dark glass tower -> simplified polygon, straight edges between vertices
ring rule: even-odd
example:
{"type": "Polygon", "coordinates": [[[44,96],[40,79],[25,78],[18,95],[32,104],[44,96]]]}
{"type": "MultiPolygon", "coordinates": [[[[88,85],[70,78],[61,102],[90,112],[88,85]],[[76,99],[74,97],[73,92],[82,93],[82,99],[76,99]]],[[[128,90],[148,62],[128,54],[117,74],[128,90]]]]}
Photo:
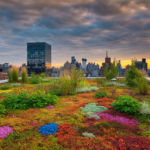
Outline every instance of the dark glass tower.
{"type": "Polygon", "coordinates": [[[27,70],[29,77],[33,71],[35,74],[39,74],[45,72],[46,74],[46,76],[51,76],[51,45],[50,45],[45,42],[38,42],[34,43],[27,43],[27,70]]]}

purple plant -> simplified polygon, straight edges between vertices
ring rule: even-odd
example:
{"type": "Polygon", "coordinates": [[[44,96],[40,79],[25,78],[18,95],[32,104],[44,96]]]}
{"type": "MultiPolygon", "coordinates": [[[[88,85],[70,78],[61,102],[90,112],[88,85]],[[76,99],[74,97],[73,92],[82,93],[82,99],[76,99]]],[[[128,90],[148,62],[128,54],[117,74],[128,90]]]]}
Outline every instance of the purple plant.
{"type": "Polygon", "coordinates": [[[13,128],[8,126],[2,126],[4,127],[0,127],[0,139],[2,139],[6,137],[12,132],[13,132],[13,128]]]}
{"type": "Polygon", "coordinates": [[[101,117],[102,115],[103,119],[113,120],[126,124],[130,124],[134,126],[139,124],[137,120],[135,119],[131,119],[131,120],[124,117],[117,116],[113,117],[113,116],[107,113],[94,113],[100,117],[101,117]]]}
{"type": "Polygon", "coordinates": [[[113,88],[112,94],[114,94],[114,90],[113,88]]]}
{"type": "Polygon", "coordinates": [[[46,109],[54,109],[54,106],[50,106],[52,105],[48,106],[47,105],[46,109]]]}

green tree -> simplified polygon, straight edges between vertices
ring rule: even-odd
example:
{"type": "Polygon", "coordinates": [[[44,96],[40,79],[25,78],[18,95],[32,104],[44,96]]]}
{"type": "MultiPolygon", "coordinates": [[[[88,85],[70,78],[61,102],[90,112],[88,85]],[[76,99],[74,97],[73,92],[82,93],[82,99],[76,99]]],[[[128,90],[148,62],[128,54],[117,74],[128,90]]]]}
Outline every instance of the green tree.
{"type": "Polygon", "coordinates": [[[113,63],[111,63],[111,68],[109,69],[107,65],[104,70],[104,74],[106,78],[107,79],[111,79],[117,77],[117,76],[119,72],[119,67],[117,65],[117,61],[114,59],[113,63]]]}
{"type": "Polygon", "coordinates": [[[143,76],[140,72],[135,66],[135,62],[138,61],[134,59],[132,60],[131,61],[131,65],[129,69],[128,69],[126,74],[125,77],[125,81],[128,86],[132,87],[137,85],[136,82],[137,78],[141,78],[143,76]]]}

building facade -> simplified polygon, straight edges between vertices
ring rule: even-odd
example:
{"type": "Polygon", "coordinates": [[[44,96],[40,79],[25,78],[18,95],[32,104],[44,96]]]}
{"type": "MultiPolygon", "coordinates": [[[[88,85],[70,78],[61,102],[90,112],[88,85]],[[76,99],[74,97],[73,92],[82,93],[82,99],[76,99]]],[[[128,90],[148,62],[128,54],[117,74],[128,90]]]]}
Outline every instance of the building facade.
{"type": "Polygon", "coordinates": [[[86,63],[87,59],[83,58],[82,59],[82,68],[85,72],[86,70],[86,63]]]}
{"type": "Polygon", "coordinates": [[[142,59],[142,61],[136,61],[135,64],[136,68],[141,69],[139,70],[144,69],[146,72],[147,70],[147,66],[146,59],[142,59]]]}
{"type": "Polygon", "coordinates": [[[34,43],[27,43],[27,72],[29,76],[30,76],[33,71],[35,74],[39,74],[45,72],[46,74],[46,76],[51,76],[51,45],[50,45],[45,42],[38,42],[34,43]]]}

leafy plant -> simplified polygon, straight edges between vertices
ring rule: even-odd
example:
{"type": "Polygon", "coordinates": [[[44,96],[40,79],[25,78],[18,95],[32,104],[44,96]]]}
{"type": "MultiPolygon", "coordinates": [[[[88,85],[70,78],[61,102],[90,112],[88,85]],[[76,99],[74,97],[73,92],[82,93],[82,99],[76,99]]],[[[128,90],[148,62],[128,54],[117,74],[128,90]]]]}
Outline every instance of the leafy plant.
{"type": "Polygon", "coordinates": [[[116,111],[121,112],[129,114],[137,114],[138,112],[138,108],[139,110],[140,104],[139,105],[138,100],[133,98],[133,97],[125,95],[121,95],[123,96],[119,96],[119,97],[115,102],[111,103],[111,104],[115,110],[118,110],[116,111]]]}
{"type": "Polygon", "coordinates": [[[22,82],[26,82],[27,80],[27,72],[25,67],[22,67],[21,74],[22,78],[22,82]]]}
{"type": "Polygon", "coordinates": [[[146,79],[143,77],[139,78],[137,78],[136,82],[138,89],[139,90],[140,94],[144,94],[145,95],[149,93],[149,85],[147,79],[146,79]]]}
{"type": "Polygon", "coordinates": [[[102,91],[100,91],[96,93],[95,92],[95,97],[98,98],[108,97],[108,94],[104,91],[100,90],[102,91]]]}
{"type": "Polygon", "coordinates": [[[115,58],[112,64],[111,62],[111,68],[109,69],[107,65],[104,70],[104,74],[106,78],[107,79],[111,79],[117,77],[118,73],[119,73],[119,69],[117,65],[117,61],[115,61],[115,58]]]}
{"type": "Polygon", "coordinates": [[[64,93],[60,90],[53,90],[49,92],[49,94],[58,96],[62,96],[63,94],[64,93]]]}
{"type": "Polygon", "coordinates": [[[0,105],[0,114],[3,113],[7,112],[6,111],[5,106],[1,104],[0,105]]]}
{"type": "Polygon", "coordinates": [[[126,74],[125,75],[125,81],[127,85],[131,87],[136,86],[136,79],[142,77],[142,75],[139,70],[135,67],[135,64],[136,60],[132,60],[131,63],[131,65],[129,69],[128,69],[126,74]]]}
{"type": "Polygon", "coordinates": [[[78,84],[87,84],[87,82],[86,82],[84,78],[83,80],[84,75],[82,71],[83,70],[78,70],[75,68],[73,68],[69,74],[70,78],[70,82],[72,91],[73,91],[80,85],[78,84]],[[82,83],[81,82],[82,80],[82,83]]]}
{"type": "Polygon", "coordinates": [[[63,95],[68,95],[69,91],[72,91],[71,84],[71,80],[67,77],[69,76],[64,75],[66,76],[60,78],[61,84],[61,90],[63,93],[63,95]]]}
{"type": "Polygon", "coordinates": [[[69,91],[68,95],[76,95],[77,93],[73,91],[69,91]]]}
{"type": "Polygon", "coordinates": [[[39,76],[34,74],[32,71],[31,75],[31,79],[30,77],[29,82],[31,82],[31,84],[39,84],[40,82],[39,76]]]}
{"type": "Polygon", "coordinates": [[[41,77],[44,78],[45,78],[46,74],[45,73],[41,73],[41,77]]]}
{"type": "Polygon", "coordinates": [[[13,92],[12,94],[11,94],[6,98],[2,100],[2,104],[4,105],[6,109],[20,109],[37,108],[42,108],[48,105],[53,105],[58,102],[58,99],[56,95],[52,95],[48,93],[47,95],[43,94],[39,91],[38,92],[29,94],[25,92],[26,93],[19,93],[16,97],[13,92]]]}
{"type": "Polygon", "coordinates": [[[3,86],[2,85],[1,90],[8,90],[9,88],[9,86],[3,86]]]}

